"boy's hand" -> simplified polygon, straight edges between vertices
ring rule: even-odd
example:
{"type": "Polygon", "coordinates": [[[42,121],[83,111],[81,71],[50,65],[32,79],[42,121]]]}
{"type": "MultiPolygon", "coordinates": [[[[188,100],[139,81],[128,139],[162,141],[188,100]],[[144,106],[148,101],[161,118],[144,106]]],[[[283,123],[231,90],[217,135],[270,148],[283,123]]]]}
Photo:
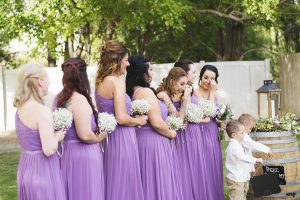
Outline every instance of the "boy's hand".
{"type": "Polygon", "coordinates": [[[261,158],[257,158],[256,161],[256,163],[262,163],[263,165],[263,159],[261,158]]]}
{"type": "Polygon", "coordinates": [[[274,157],[272,156],[274,155],[271,149],[270,150],[268,153],[268,156],[270,157],[274,157]]]}

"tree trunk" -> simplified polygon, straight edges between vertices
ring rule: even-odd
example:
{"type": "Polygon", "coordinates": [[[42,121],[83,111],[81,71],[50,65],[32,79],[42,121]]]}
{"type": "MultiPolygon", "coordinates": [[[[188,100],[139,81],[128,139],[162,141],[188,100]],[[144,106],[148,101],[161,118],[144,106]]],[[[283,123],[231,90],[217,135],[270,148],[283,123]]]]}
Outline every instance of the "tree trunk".
{"type": "Polygon", "coordinates": [[[68,42],[67,41],[68,47],[68,53],[69,57],[73,57],[74,51],[73,45],[74,35],[72,35],[72,36],[67,38],[68,42]]]}
{"type": "Polygon", "coordinates": [[[226,26],[225,45],[223,59],[224,60],[228,61],[233,60],[238,60],[242,54],[241,50],[242,48],[243,37],[244,29],[244,25],[240,23],[232,22],[228,22],[227,21],[226,26]]]}
{"type": "Polygon", "coordinates": [[[223,30],[222,28],[218,28],[216,35],[216,44],[217,52],[216,50],[217,56],[217,61],[219,61],[223,60],[224,50],[224,45],[223,30]]]}
{"type": "Polygon", "coordinates": [[[86,57],[86,61],[89,65],[90,64],[91,56],[91,49],[92,43],[90,38],[91,32],[91,27],[89,23],[88,22],[85,26],[84,38],[86,50],[87,55],[86,57]]]}
{"type": "Polygon", "coordinates": [[[47,53],[48,67],[56,67],[56,58],[52,55],[50,47],[47,45],[47,53]]]}
{"type": "Polygon", "coordinates": [[[65,43],[64,58],[64,60],[66,60],[71,57],[70,56],[69,52],[70,54],[69,49],[69,42],[67,37],[67,41],[66,39],[65,43]]]}
{"type": "Polygon", "coordinates": [[[79,42],[77,46],[76,50],[73,55],[73,57],[80,58],[84,47],[85,42],[84,44],[84,42],[82,33],[80,33],[79,36],[79,42]]]}
{"type": "Polygon", "coordinates": [[[145,32],[142,33],[139,28],[137,31],[137,51],[138,55],[146,56],[146,51],[149,40],[150,27],[147,24],[145,32]]]}
{"type": "Polygon", "coordinates": [[[111,20],[113,21],[108,21],[107,25],[106,36],[105,40],[108,41],[106,40],[111,40],[113,39],[113,35],[114,35],[117,23],[115,20],[111,20]]]}

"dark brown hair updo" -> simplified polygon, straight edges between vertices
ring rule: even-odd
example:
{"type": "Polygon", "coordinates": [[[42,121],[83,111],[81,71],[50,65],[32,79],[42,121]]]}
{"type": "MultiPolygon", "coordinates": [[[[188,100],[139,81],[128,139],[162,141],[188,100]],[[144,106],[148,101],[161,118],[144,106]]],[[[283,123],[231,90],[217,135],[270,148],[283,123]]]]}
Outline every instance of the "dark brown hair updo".
{"type": "Polygon", "coordinates": [[[117,73],[121,65],[121,61],[125,56],[128,52],[127,48],[121,43],[115,40],[110,40],[105,42],[100,51],[100,57],[98,63],[98,69],[96,77],[96,88],[99,84],[99,83],[103,81],[106,76],[111,75],[117,73]]]}

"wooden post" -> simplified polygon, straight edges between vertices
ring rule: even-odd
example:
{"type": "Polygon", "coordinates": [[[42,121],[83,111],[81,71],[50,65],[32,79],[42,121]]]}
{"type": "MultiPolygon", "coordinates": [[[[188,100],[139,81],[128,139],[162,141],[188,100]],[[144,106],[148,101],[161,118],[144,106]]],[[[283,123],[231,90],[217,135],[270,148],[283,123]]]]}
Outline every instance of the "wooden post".
{"type": "Polygon", "coordinates": [[[260,102],[260,93],[257,93],[258,101],[258,117],[260,117],[260,105],[261,107],[260,102]]]}
{"type": "Polygon", "coordinates": [[[277,104],[278,108],[278,117],[281,117],[281,103],[280,99],[281,101],[280,96],[280,92],[277,93],[278,97],[278,106],[277,104]]]}
{"type": "Polygon", "coordinates": [[[272,117],[271,103],[271,92],[268,92],[268,98],[267,96],[268,104],[268,117],[272,117]]]}

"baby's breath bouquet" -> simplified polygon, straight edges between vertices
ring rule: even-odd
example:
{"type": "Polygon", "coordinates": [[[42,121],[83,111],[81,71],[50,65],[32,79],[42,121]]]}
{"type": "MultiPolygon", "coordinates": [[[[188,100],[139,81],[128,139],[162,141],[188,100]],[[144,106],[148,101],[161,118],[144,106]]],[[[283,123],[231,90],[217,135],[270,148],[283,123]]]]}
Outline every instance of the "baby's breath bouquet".
{"type": "Polygon", "coordinates": [[[214,117],[216,114],[216,108],[215,104],[211,101],[207,100],[203,100],[199,101],[198,105],[202,110],[204,118],[205,117],[214,117]]]}
{"type": "Polygon", "coordinates": [[[149,103],[145,100],[141,99],[142,100],[136,100],[132,101],[131,110],[131,115],[147,115],[150,109],[150,107],[149,103]]]}
{"type": "MultiPolygon", "coordinates": [[[[58,131],[56,130],[68,129],[71,127],[73,119],[73,115],[72,114],[68,109],[64,108],[57,108],[53,113],[53,122],[54,130],[58,131]]],[[[62,142],[59,142],[60,145],[57,151],[58,156],[61,157],[63,156],[64,149],[63,144],[62,142]]]]}
{"type": "Polygon", "coordinates": [[[57,108],[53,113],[53,120],[54,130],[56,130],[67,129],[71,127],[73,119],[73,115],[72,114],[68,109],[64,108],[57,108]]]}
{"type": "Polygon", "coordinates": [[[111,133],[115,128],[117,124],[117,122],[114,116],[114,115],[106,113],[107,112],[103,112],[98,114],[98,127],[100,132],[109,133],[111,133]]]}
{"type": "Polygon", "coordinates": [[[203,112],[200,106],[196,105],[197,104],[190,103],[187,107],[186,113],[185,117],[188,122],[193,123],[200,123],[200,122],[203,117],[203,112]]]}
{"type": "Polygon", "coordinates": [[[172,130],[176,130],[174,131],[181,130],[185,129],[185,125],[184,125],[182,120],[178,117],[172,116],[168,116],[166,120],[166,123],[169,129],[172,130]]]}

